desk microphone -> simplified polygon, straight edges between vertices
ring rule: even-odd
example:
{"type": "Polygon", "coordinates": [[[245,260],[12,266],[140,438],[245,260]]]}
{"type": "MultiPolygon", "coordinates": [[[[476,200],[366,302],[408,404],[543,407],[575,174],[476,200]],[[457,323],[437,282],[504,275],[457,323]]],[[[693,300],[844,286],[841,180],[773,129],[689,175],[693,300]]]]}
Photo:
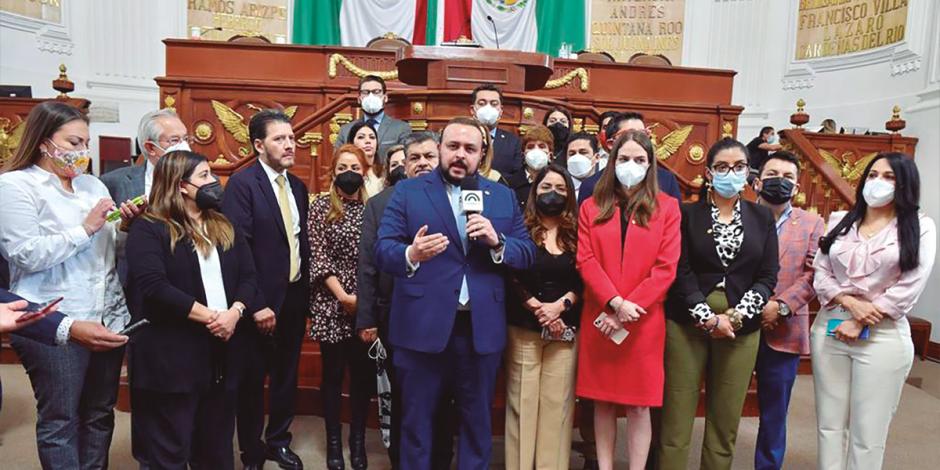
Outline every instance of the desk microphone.
{"type": "Polygon", "coordinates": [[[486,19],[491,23],[493,27],[495,40],[496,44],[496,49],[500,49],[497,27],[494,20],[491,15],[487,15],[486,19]]]}
{"type": "Polygon", "coordinates": [[[473,214],[479,214],[483,212],[483,192],[479,188],[479,183],[475,175],[467,175],[461,183],[460,204],[460,208],[467,218],[473,214]]]}

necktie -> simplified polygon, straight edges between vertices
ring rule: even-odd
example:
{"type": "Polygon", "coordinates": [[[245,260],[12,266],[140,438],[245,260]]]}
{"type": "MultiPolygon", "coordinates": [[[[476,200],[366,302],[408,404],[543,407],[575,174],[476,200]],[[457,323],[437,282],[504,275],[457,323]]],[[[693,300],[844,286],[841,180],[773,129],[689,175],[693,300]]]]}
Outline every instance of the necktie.
{"type": "Polygon", "coordinates": [[[371,118],[366,121],[369,126],[370,126],[377,131],[378,126],[378,122],[374,119],[371,118]]]}
{"type": "Polygon", "coordinates": [[[286,177],[283,175],[278,175],[275,179],[278,186],[278,202],[285,229],[290,250],[290,271],[289,280],[294,281],[298,278],[300,265],[299,247],[293,230],[294,223],[290,207],[289,197],[286,184],[286,177]]]}
{"type": "MultiPolygon", "coordinates": [[[[457,186],[450,186],[450,200],[456,223],[462,244],[464,253],[468,253],[468,239],[466,231],[466,218],[460,209],[460,188],[457,186]]],[[[466,306],[469,301],[469,292],[466,277],[464,274],[458,300],[461,306],[466,306]]]]}

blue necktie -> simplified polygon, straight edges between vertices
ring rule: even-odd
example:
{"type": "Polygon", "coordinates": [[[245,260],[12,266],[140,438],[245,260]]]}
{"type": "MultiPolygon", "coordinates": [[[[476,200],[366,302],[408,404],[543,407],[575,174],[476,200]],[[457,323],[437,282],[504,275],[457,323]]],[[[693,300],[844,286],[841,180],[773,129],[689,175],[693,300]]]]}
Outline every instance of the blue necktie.
{"type": "MultiPolygon", "coordinates": [[[[462,212],[460,206],[460,196],[461,190],[459,186],[449,185],[450,195],[450,200],[456,223],[465,255],[468,251],[468,239],[466,231],[466,218],[462,212]]],[[[464,275],[458,300],[461,306],[467,306],[469,299],[469,293],[466,276],[464,275]]]]}

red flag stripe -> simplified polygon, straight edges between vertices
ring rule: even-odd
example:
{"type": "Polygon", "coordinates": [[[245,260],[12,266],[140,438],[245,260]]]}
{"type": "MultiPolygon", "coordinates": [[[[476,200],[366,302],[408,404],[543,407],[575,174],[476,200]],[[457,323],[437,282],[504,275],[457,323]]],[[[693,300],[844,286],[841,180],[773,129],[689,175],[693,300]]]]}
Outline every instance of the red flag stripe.
{"type": "Polygon", "coordinates": [[[412,44],[419,45],[426,45],[427,43],[426,33],[427,23],[429,20],[427,13],[427,1],[437,1],[435,0],[416,0],[415,13],[415,21],[412,44]]]}
{"type": "Polygon", "coordinates": [[[445,0],[444,25],[444,41],[455,41],[461,36],[465,36],[472,39],[471,20],[472,0],[445,0]]]}

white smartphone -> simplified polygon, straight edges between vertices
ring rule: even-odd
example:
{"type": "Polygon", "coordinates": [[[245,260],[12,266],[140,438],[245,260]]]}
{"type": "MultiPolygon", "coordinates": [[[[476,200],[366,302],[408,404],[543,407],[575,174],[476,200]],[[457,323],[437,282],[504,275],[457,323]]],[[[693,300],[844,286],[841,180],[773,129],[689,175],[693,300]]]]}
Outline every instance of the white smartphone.
{"type": "MultiPolygon", "coordinates": [[[[615,344],[619,345],[628,337],[629,333],[626,329],[622,328],[615,331],[610,335],[609,339],[615,343],[615,344]]],[[[599,328],[608,315],[602,311],[594,321],[595,327],[599,328]]]]}

